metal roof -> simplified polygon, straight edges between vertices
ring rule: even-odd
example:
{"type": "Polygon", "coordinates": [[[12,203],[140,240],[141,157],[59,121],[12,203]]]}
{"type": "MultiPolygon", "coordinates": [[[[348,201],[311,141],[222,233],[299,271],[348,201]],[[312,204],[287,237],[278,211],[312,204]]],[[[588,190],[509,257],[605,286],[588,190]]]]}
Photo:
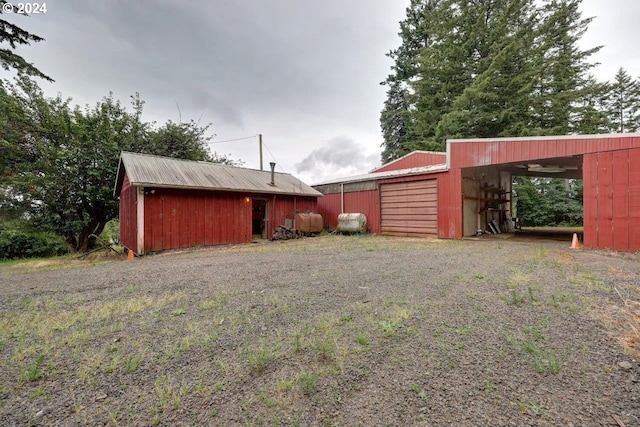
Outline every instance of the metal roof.
{"type": "Polygon", "coordinates": [[[445,152],[441,152],[421,150],[415,150],[408,153],[396,159],[376,167],[368,172],[373,173],[380,169],[403,160],[416,154],[429,154],[441,156],[445,156],[448,154],[445,152]]]}
{"type": "Polygon", "coordinates": [[[208,162],[184,160],[152,155],[121,152],[114,192],[114,196],[118,194],[123,183],[125,172],[132,186],[209,190],[307,196],[322,197],[321,193],[289,174],[279,173],[274,174],[274,185],[270,185],[271,179],[271,171],[264,171],[208,162]]]}
{"type": "Polygon", "coordinates": [[[432,165],[396,170],[381,172],[377,172],[349,177],[336,179],[315,184],[313,184],[314,187],[331,184],[348,183],[367,181],[396,177],[416,175],[431,173],[443,172],[448,170],[447,164],[438,164],[436,165],[432,165]]]}

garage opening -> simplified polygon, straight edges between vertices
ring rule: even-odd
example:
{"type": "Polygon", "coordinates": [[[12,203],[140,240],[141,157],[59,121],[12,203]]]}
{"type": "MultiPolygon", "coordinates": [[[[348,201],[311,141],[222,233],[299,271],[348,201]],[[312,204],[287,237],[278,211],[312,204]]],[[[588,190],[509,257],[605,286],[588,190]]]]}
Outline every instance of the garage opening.
{"type": "Polygon", "coordinates": [[[535,238],[554,239],[565,239],[573,233],[583,234],[582,167],[582,156],[573,156],[463,169],[463,204],[464,226],[463,232],[465,236],[508,233],[535,238]]]}

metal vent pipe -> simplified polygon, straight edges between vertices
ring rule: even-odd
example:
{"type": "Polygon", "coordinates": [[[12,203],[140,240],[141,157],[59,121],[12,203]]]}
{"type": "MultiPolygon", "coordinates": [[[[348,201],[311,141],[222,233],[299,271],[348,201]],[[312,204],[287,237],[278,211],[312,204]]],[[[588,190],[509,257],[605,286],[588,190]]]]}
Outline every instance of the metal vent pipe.
{"type": "Polygon", "coordinates": [[[275,169],[276,163],[274,162],[270,162],[271,170],[271,180],[270,185],[274,186],[275,184],[274,177],[275,179],[275,169]]]}

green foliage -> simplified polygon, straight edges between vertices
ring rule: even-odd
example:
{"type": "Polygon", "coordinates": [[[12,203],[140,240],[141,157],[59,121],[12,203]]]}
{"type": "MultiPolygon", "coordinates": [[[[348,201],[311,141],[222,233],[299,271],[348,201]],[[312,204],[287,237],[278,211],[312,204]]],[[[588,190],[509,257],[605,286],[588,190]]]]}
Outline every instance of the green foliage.
{"type": "Polygon", "coordinates": [[[595,129],[604,127],[605,115],[594,113],[601,104],[602,86],[596,87],[587,72],[594,66],[588,60],[600,47],[583,50],[577,45],[591,20],[582,18],[579,8],[580,0],[553,0],[542,2],[531,0],[481,0],[473,2],[462,0],[412,0],[400,25],[401,46],[387,55],[395,62],[391,73],[383,83],[388,86],[387,100],[381,113],[381,126],[384,139],[382,155],[383,161],[393,160],[413,150],[444,150],[446,138],[497,137],[560,134],[582,131],[583,126],[595,129]]]}
{"type": "Polygon", "coordinates": [[[131,98],[131,109],[127,109],[111,94],[93,106],[71,107],[71,99],[47,98],[34,81],[20,75],[14,84],[7,81],[0,82],[0,207],[12,214],[8,217],[26,216],[37,229],[59,233],[74,250],[84,251],[95,244],[95,235],[100,235],[106,224],[118,215],[118,201],[113,192],[120,152],[125,151],[164,155],[192,160],[207,160],[226,163],[235,163],[229,159],[216,153],[210,154],[206,144],[210,138],[206,135],[209,126],[200,127],[194,122],[176,124],[170,121],[158,128],[141,120],[144,102],[136,95],[131,98]]]}
{"type": "Polygon", "coordinates": [[[67,247],[62,238],[54,233],[39,231],[33,231],[26,226],[24,221],[14,221],[0,224],[0,253],[1,259],[15,259],[61,255],[67,253],[67,247]]]}
{"type": "MultiPolygon", "coordinates": [[[[39,42],[45,40],[34,34],[30,33],[11,23],[4,19],[0,19],[0,43],[7,43],[9,48],[0,47],[0,66],[6,70],[14,69],[21,73],[30,76],[43,78],[49,81],[53,81],[52,79],[41,72],[32,64],[28,62],[21,56],[15,53],[16,47],[20,45],[28,45],[32,42],[39,42]]],[[[6,5],[9,4],[6,0],[0,0],[0,15],[4,14],[6,5]]],[[[14,5],[11,14],[17,14],[17,10],[14,5]]]]}
{"type": "Polygon", "coordinates": [[[583,219],[582,180],[570,180],[543,178],[515,177],[513,187],[514,201],[516,206],[517,214],[522,226],[571,226],[582,225],[583,219]]]}
{"type": "Polygon", "coordinates": [[[304,394],[309,396],[315,393],[316,389],[316,385],[318,381],[320,376],[318,372],[302,372],[300,376],[300,384],[304,394]]]}

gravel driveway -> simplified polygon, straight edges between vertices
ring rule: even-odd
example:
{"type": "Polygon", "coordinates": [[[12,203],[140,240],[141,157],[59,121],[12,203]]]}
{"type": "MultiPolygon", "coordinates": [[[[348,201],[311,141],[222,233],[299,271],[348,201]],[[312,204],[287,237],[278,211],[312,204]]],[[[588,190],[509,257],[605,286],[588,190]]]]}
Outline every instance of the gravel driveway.
{"type": "Polygon", "coordinates": [[[326,236],[299,240],[202,249],[148,256],[131,262],[113,259],[0,266],[0,426],[36,425],[405,426],[640,426],[640,365],[634,357],[635,345],[640,346],[640,255],[568,249],[568,242],[526,242],[495,238],[476,241],[447,241],[369,236],[326,236]]]}

